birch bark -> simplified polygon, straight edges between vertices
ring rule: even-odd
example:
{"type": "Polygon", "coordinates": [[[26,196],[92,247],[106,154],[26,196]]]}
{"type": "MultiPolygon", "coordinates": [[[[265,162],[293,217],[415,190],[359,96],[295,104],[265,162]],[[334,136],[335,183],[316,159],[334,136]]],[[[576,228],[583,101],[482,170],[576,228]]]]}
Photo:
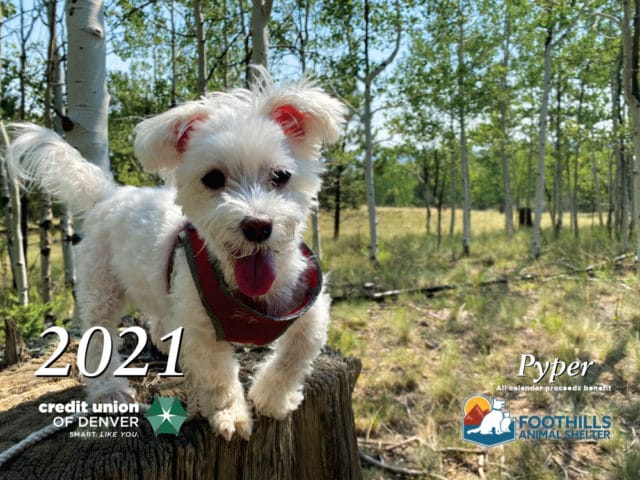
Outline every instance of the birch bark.
{"type": "Polygon", "coordinates": [[[202,17],[201,0],[194,0],[194,13],[196,32],[196,37],[198,58],[197,73],[198,77],[197,84],[198,94],[202,96],[206,95],[206,62],[207,64],[206,55],[206,38],[204,30],[204,22],[202,17]]]}
{"type": "MultiPolygon", "coordinates": [[[[631,10],[631,0],[623,0],[622,42],[623,52],[623,81],[625,98],[627,102],[633,130],[632,141],[634,158],[633,169],[633,180],[634,224],[640,225],[639,220],[634,216],[640,214],[640,88],[637,71],[639,63],[638,59],[640,43],[640,0],[633,0],[633,14],[631,10]],[[633,22],[633,28],[629,25],[633,22]]],[[[640,261],[640,228],[636,228],[636,261],[640,261]]]]}
{"type": "Polygon", "coordinates": [[[108,151],[108,114],[109,96],[106,84],[106,43],[102,0],[70,0],[65,4],[68,39],[67,86],[69,129],[66,133],[66,139],[73,146],[89,161],[108,171],[110,167],[108,151]]]}
{"type": "Polygon", "coordinates": [[[511,32],[511,20],[509,8],[509,3],[505,1],[505,6],[506,10],[504,23],[503,55],[502,65],[504,74],[501,80],[501,84],[502,90],[499,103],[500,113],[500,126],[501,130],[500,153],[502,170],[504,197],[505,231],[509,238],[513,235],[514,231],[513,218],[513,204],[511,186],[511,178],[509,165],[508,140],[509,117],[508,119],[509,93],[507,75],[510,66],[511,32]]]}
{"type": "Polygon", "coordinates": [[[545,166],[547,129],[547,123],[549,99],[551,87],[551,65],[553,46],[553,28],[549,27],[545,41],[544,56],[543,90],[539,121],[539,133],[537,159],[536,184],[534,206],[534,222],[532,234],[532,254],[534,258],[539,258],[541,254],[541,220],[544,208],[545,166]]]}
{"type": "MultiPolygon", "coordinates": [[[[9,193],[10,217],[10,224],[12,240],[10,247],[12,250],[13,264],[18,301],[19,305],[27,305],[29,302],[27,269],[23,246],[21,219],[21,207],[19,187],[17,180],[9,177],[5,174],[9,193]]],[[[9,138],[4,125],[1,121],[0,124],[0,137],[5,148],[9,146],[9,138]]],[[[6,169],[3,156],[1,168],[6,172],[6,169]]]]}
{"type": "Polygon", "coordinates": [[[399,3],[396,1],[396,11],[397,17],[395,46],[391,53],[379,64],[374,68],[372,68],[369,49],[370,36],[369,1],[365,0],[365,7],[364,18],[365,22],[364,53],[365,68],[364,77],[359,78],[364,86],[364,109],[362,118],[365,136],[365,181],[370,233],[369,256],[371,262],[377,265],[378,243],[377,220],[374,179],[373,136],[372,121],[373,117],[372,104],[372,87],[375,80],[394,60],[400,48],[402,28],[401,30],[399,3]]]}
{"type": "Polygon", "coordinates": [[[263,65],[268,71],[269,67],[269,32],[268,23],[273,3],[272,0],[253,0],[252,5],[251,32],[253,45],[251,55],[251,63],[255,65],[263,65]]]}

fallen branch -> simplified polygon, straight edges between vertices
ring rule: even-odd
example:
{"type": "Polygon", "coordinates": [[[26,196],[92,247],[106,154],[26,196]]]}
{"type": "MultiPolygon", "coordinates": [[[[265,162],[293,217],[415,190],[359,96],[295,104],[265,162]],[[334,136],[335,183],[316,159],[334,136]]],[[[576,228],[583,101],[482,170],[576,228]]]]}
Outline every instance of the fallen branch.
{"type": "Polygon", "coordinates": [[[416,441],[422,443],[422,439],[418,436],[412,436],[399,441],[367,440],[361,438],[357,438],[358,444],[366,445],[367,447],[387,451],[391,451],[397,448],[416,441]]]}
{"type": "Polygon", "coordinates": [[[357,295],[341,295],[332,297],[334,303],[341,301],[363,299],[377,301],[382,301],[387,298],[392,297],[396,297],[403,294],[424,294],[428,296],[443,292],[465,288],[484,288],[499,285],[508,285],[512,283],[531,281],[544,281],[565,276],[581,274],[586,274],[590,277],[595,276],[595,271],[602,268],[607,265],[612,263],[616,265],[633,255],[625,254],[590,265],[584,268],[570,268],[562,272],[544,275],[540,274],[528,274],[509,276],[477,283],[472,283],[468,282],[457,284],[447,284],[401,289],[396,289],[379,292],[371,292],[372,285],[365,289],[365,292],[357,295]]]}
{"type": "Polygon", "coordinates": [[[440,448],[435,450],[436,452],[441,453],[460,453],[471,454],[482,455],[487,452],[480,449],[466,448],[448,447],[440,448]]]}
{"type": "Polygon", "coordinates": [[[391,451],[395,449],[417,441],[418,443],[422,443],[422,439],[418,436],[415,436],[408,438],[401,441],[397,443],[389,445],[385,448],[385,451],[391,451]]]}
{"type": "Polygon", "coordinates": [[[429,296],[438,293],[463,288],[476,287],[486,287],[498,285],[507,285],[510,280],[503,278],[478,283],[478,284],[465,283],[461,284],[452,284],[438,285],[426,287],[421,287],[406,289],[391,290],[383,292],[375,292],[364,296],[367,298],[376,301],[381,301],[388,297],[398,296],[402,294],[409,294],[420,293],[429,296]]]}
{"type": "Polygon", "coordinates": [[[415,470],[388,464],[381,462],[359,450],[359,455],[361,459],[379,468],[395,473],[403,475],[416,476],[423,476],[433,478],[437,480],[446,480],[446,477],[441,476],[437,474],[431,472],[420,470],[415,470]]]}
{"type": "Polygon", "coordinates": [[[486,478],[484,471],[485,459],[485,455],[480,455],[478,458],[478,474],[482,480],[485,480],[486,478]]]}

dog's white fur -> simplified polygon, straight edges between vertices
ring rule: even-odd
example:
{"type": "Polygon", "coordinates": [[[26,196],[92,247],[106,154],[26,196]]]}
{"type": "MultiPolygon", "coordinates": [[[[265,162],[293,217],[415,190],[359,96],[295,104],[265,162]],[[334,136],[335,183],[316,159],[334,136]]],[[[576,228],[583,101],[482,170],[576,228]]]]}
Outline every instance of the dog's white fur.
{"type": "MultiPolygon", "coordinates": [[[[136,127],[135,152],[146,171],[169,174],[171,186],[164,188],[138,188],[116,185],[111,175],[86,161],[54,132],[29,124],[15,125],[16,138],[7,152],[9,171],[15,176],[36,183],[84,217],[84,238],[78,247],[78,306],[85,328],[102,324],[111,332],[115,349],[118,325],[126,299],[131,301],[150,317],[152,341],[162,349],[160,337],[182,325],[184,329],[180,363],[199,409],[217,432],[229,440],[235,432],[247,439],[252,431],[252,414],[238,378],[239,368],[232,345],[218,340],[198,296],[182,249],[176,251],[170,294],[167,290],[167,266],[177,233],[189,220],[204,238],[209,253],[220,261],[226,282],[236,288],[233,266],[234,258],[253,253],[258,249],[271,249],[275,259],[277,278],[267,293],[259,299],[271,315],[285,312],[300,300],[299,283],[307,264],[298,246],[321,182],[319,155],[322,142],[336,141],[343,123],[343,105],[307,81],[276,89],[264,71],[250,90],[240,89],[227,93],[216,93],[145,120],[136,127]],[[271,220],[274,230],[267,240],[258,244],[245,240],[239,226],[245,217],[271,220]],[[304,113],[303,134],[286,136],[284,126],[275,121],[273,112],[284,104],[304,113]],[[204,186],[200,179],[214,168],[226,174],[225,188],[213,191],[204,186]],[[287,184],[276,189],[270,180],[277,169],[293,173],[287,184]]],[[[259,414],[281,419],[302,402],[302,382],[325,341],[329,317],[329,296],[323,292],[311,309],[294,323],[274,345],[274,352],[256,370],[248,395],[259,414]]],[[[127,379],[112,377],[119,363],[114,361],[100,378],[87,379],[90,401],[131,400],[127,379]]],[[[89,353],[88,370],[97,365],[102,346],[95,345],[89,353]]]]}

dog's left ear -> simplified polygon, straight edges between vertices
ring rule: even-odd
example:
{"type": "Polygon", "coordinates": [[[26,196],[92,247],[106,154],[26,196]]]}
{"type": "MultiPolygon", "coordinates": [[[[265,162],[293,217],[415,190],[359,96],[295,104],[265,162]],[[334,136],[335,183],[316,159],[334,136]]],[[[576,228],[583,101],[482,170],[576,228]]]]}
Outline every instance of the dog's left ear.
{"type": "Polygon", "coordinates": [[[274,92],[268,99],[265,105],[267,115],[281,127],[294,153],[314,159],[318,157],[322,143],[334,143],[338,139],[344,123],[345,107],[341,102],[331,97],[318,87],[303,85],[299,87],[274,92]]]}
{"type": "Polygon", "coordinates": [[[203,101],[193,101],[173,108],[161,114],[143,121],[136,126],[134,146],[136,155],[146,171],[155,172],[172,170],[177,166],[186,150],[190,136],[197,124],[207,118],[210,112],[203,101]]]}

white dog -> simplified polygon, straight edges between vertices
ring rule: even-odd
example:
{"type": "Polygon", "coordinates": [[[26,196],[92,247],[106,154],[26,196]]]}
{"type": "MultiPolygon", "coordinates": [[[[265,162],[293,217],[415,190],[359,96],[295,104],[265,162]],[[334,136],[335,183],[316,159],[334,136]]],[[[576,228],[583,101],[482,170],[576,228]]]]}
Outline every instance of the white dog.
{"type": "MultiPolygon", "coordinates": [[[[274,351],[256,371],[248,395],[258,413],[280,419],[298,407],[302,400],[303,380],[325,341],[329,317],[329,296],[320,290],[320,274],[313,256],[301,243],[302,234],[320,186],[320,149],[322,142],[336,141],[343,123],[343,105],[307,81],[277,89],[264,71],[251,89],[212,94],[141,122],[136,129],[135,152],[146,171],[163,173],[171,179],[166,188],[138,188],[116,185],[111,175],[88,163],[55,133],[33,125],[15,125],[16,137],[7,153],[10,173],[34,182],[83,216],[84,238],[78,247],[78,306],[85,328],[101,325],[109,329],[116,346],[117,329],[126,299],[149,315],[153,342],[164,349],[159,337],[184,326],[180,364],[198,407],[217,433],[230,440],[235,432],[246,439],[252,431],[252,414],[238,378],[239,368],[231,342],[268,343],[276,338],[274,351]],[[219,305],[204,304],[209,280],[198,276],[198,270],[208,269],[221,281],[213,295],[219,305]],[[265,330],[252,331],[253,324],[265,321],[265,330]],[[184,245],[175,243],[181,230],[184,245]]],[[[112,376],[119,362],[113,362],[102,376],[87,380],[90,401],[130,401],[132,396],[126,379],[112,376]]],[[[92,344],[87,365],[98,365],[101,348],[92,344]]]]}

